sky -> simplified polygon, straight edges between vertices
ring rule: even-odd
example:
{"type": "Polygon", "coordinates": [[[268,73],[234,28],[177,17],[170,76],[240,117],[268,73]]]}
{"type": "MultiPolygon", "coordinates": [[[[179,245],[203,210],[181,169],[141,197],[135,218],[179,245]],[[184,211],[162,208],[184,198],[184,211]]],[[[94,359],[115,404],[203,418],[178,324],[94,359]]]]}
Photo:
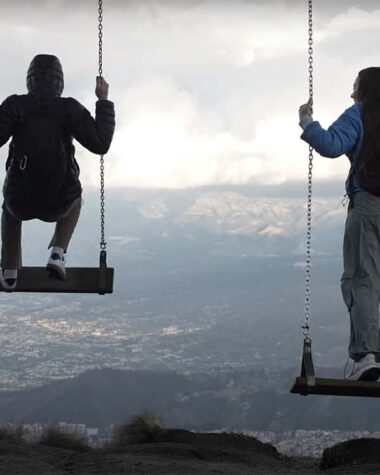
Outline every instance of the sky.
{"type": "MultiPolygon", "coordinates": [[[[274,185],[306,180],[308,154],[306,145],[299,138],[298,107],[308,99],[307,46],[307,0],[104,0],[104,76],[110,84],[110,99],[116,103],[117,127],[112,146],[106,157],[106,187],[185,188],[210,185],[274,185]]],[[[1,0],[0,33],[2,65],[0,85],[1,101],[11,94],[25,93],[25,75],[30,61],[36,53],[56,54],[62,62],[65,74],[65,96],[75,97],[93,113],[95,104],[94,85],[97,72],[97,0],[57,0],[11,1],[1,0]]],[[[315,105],[314,117],[326,127],[351,105],[352,85],[359,69],[378,65],[378,46],[380,42],[380,3],[376,0],[331,0],[314,2],[315,105]]],[[[315,157],[314,179],[324,182],[344,179],[348,169],[348,160],[344,157],[332,160],[315,157]]],[[[98,186],[98,159],[78,145],[77,157],[81,167],[83,185],[91,188],[98,186]]],[[[0,151],[0,157],[6,159],[7,146],[0,151]]]]}

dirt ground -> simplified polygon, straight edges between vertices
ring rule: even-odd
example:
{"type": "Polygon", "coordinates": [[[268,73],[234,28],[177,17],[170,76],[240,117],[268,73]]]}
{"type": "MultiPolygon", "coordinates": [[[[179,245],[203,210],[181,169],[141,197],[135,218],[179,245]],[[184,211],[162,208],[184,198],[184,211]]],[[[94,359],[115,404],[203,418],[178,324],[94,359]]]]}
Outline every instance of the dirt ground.
{"type": "Polygon", "coordinates": [[[176,447],[179,453],[169,455],[166,447],[162,454],[157,448],[146,447],[138,453],[112,453],[96,450],[85,453],[75,453],[57,449],[16,450],[10,449],[8,454],[2,454],[0,458],[0,475],[58,475],[71,474],[79,475],[142,474],[146,475],[197,474],[201,475],[215,474],[243,475],[247,474],[273,475],[321,473],[318,468],[318,462],[314,461],[277,463],[259,461],[251,464],[228,460],[222,461],[199,459],[196,450],[176,447]]]}
{"type": "Polygon", "coordinates": [[[115,475],[123,474],[156,475],[170,475],[174,474],[189,475],[208,475],[212,474],[245,475],[251,474],[260,475],[312,475],[326,473],[330,475],[372,475],[380,473],[380,464],[353,465],[340,467],[321,472],[319,468],[319,459],[301,458],[271,457],[266,454],[257,454],[232,448],[213,449],[193,446],[185,444],[146,444],[139,446],[130,446],[121,451],[115,451],[96,449],[85,452],[78,452],[42,446],[15,445],[0,441],[0,475],[115,475]]]}

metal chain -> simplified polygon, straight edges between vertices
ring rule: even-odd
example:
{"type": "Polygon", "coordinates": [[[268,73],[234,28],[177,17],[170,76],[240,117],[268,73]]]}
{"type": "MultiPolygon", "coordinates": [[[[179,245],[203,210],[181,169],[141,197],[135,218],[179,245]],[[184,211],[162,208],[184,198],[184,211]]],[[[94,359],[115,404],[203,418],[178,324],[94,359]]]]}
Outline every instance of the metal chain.
{"type": "MultiPolygon", "coordinates": [[[[307,211],[307,223],[306,246],[305,282],[305,318],[303,327],[303,334],[305,338],[310,339],[310,285],[311,263],[311,240],[312,218],[312,180],[313,158],[313,149],[309,144],[308,182],[307,211]]],[[[313,21],[312,0],[308,0],[308,63],[309,85],[309,99],[313,100],[313,21]]]]}
{"type": "MultiPolygon", "coordinates": [[[[106,250],[107,244],[105,241],[105,185],[104,162],[104,157],[102,154],[100,157],[100,203],[101,225],[101,235],[100,246],[101,250],[106,250]]],[[[98,0],[98,73],[99,77],[102,77],[103,71],[103,0],[98,0]]]]}
{"type": "Polygon", "coordinates": [[[103,0],[98,0],[98,54],[99,72],[99,76],[102,77],[103,69],[102,71],[103,65],[103,0]]]}

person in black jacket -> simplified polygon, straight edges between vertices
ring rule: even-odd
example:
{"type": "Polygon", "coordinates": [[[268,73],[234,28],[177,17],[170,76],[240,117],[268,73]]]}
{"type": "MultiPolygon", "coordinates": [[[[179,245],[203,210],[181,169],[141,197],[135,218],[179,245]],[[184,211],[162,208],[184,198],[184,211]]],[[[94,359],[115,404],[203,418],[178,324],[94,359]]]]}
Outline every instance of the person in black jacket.
{"type": "Polygon", "coordinates": [[[34,57],[29,67],[27,75],[27,94],[9,96],[0,106],[0,148],[11,138],[6,166],[6,175],[3,188],[3,200],[1,226],[1,236],[2,240],[0,281],[4,289],[9,291],[15,289],[17,284],[17,270],[22,267],[21,234],[22,221],[36,218],[46,222],[56,222],[55,231],[49,246],[51,252],[47,265],[47,269],[53,277],[65,279],[65,255],[80,214],[82,189],[79,177],[79,167],[74,155],[73,138],[94,154],[105,154],[110,147],[115,127],[114,104],[108,100],[108,83],[101,77],[97,77],[95,93],[97,97],[95,120],[87,109],[73,98],[63,98],[64,78],[61,64],[57,56],[42,54],[34,57]]]}

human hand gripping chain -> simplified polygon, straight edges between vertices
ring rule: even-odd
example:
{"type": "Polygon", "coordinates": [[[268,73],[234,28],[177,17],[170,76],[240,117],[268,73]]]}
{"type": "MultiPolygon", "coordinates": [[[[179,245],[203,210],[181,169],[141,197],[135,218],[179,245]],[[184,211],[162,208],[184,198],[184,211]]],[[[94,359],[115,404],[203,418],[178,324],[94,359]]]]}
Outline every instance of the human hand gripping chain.
{"type": "Polygon", "coordinates": [[[302,128],[303,129],[312,122],[313,122],[313,103],[312,98],[309,98],[308,103],[304,104],[299,107],[299,124],[302,128]]]}
{"type": "Polygon", "coordinates": [[[105,79],[101,76],[97,76],[96,79],[96,86],[95,93],[99,100],[108,100],[109,85],[105,79]]]}

